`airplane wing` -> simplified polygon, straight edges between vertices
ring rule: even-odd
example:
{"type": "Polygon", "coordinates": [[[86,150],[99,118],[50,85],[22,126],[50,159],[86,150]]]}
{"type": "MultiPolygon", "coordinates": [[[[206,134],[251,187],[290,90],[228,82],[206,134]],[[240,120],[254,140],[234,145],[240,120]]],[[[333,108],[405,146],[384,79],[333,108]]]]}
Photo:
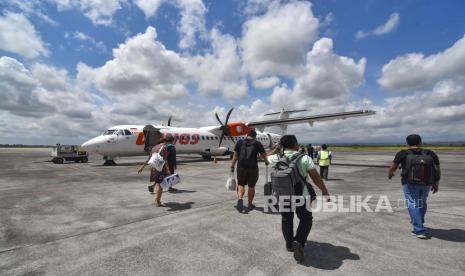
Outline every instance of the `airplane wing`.
{"type": "Polygon", "coordinates": [[[264,127],[285,125],[296,124],[307,122],[311,125],[317,121],[323,121],[339,119],[345,120],[344,119],[352,117],[367,116],[376,114],[376,112],[371,110],[359,110],[357,111],[353,111],[336,113],[316,115],[296,117],[284,119],[274,119],[261,121],[251,122],[245,124],[249,127],[263,129],[264,127]]]}

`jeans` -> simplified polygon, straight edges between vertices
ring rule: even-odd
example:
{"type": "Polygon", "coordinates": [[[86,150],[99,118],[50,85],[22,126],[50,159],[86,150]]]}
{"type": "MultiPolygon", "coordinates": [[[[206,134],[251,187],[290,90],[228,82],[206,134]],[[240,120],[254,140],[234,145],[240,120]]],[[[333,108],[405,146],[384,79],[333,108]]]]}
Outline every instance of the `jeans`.
{"type": "Polygon", "coordinates": [[[293,226],[294,212],[281,212],[282,222],[282,232],[285,240],[287,244],[291,243],[295,240],[299,242],[303,247],[306,242],[312,226],[313,218],[312,213],[306,209],[306,203],[304,206],[300,206],[296,207],[296,214],[299,219],[299,223],[295,237],[294,236],[293,226]]]}
{"type": "Polygon", "coordinates": [[[417,234],[422,233],[426,230],[424,226],[425,216],[427,209],[427,200],[428,196],[431,186],[417,185],[411,185],[404,182],[403,185],[403,190],[411,220],[413,228],[413,233],[417,234]]]}

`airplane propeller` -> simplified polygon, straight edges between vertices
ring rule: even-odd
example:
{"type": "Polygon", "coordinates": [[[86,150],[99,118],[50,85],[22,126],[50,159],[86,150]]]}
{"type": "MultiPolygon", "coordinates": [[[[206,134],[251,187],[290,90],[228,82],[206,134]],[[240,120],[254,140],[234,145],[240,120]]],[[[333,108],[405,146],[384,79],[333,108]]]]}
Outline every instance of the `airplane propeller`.
{"type": "Polygon", "coordinates": [[[221,147],[222,142],[225,136],[227,136],[231,137],[229,128],[228,123],[230,116],[234,108],[232,108],[228,111],[224,125],[223,123],[220,119],[217,113],[215,111],[215,116],[217,120],[221,125],[220,129],[222,132],[219,143],[219,147],[221,147]]]}
{"type": "Polygon", "coordinates": [[[172,116],[170,116],[167,123],[167,126],[170,126],[172,118],[172,116]]]}

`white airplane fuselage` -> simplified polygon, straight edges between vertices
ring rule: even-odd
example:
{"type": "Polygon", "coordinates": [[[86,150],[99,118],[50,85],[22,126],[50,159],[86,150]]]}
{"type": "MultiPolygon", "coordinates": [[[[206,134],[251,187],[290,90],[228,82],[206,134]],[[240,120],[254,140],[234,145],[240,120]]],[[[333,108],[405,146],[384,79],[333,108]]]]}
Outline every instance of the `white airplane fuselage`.
{"type": "MultiPolygon", "coordinates": [[[[221,133],[216,132],[216,127],[188,128],[184,128],[167,126],[161,126],[153,125],[159,131],[162,137],[172,135],[175,139],[175,144],[177,153],[186,154],[198,154],[204,156],[219,156],[227,154],[233,151],[235,143],[240,139],[244,139],[246,136],[232,137],[225,137],[220,148],[219,143],[221,133]]],[[[144,125],[120,125],[109,128],[105,133],[86,142],[81,146],[84,150],[102,155],[109,159],[132,156],[146,156],[147,154],[144,150],[144,135],[143,131],[144,125]]],[[[261,132],[257,131],[257,140],[261,142],[265,148],[270,148],[274,143],[279,142],[281,135],[265,132],[261,132]]]]}

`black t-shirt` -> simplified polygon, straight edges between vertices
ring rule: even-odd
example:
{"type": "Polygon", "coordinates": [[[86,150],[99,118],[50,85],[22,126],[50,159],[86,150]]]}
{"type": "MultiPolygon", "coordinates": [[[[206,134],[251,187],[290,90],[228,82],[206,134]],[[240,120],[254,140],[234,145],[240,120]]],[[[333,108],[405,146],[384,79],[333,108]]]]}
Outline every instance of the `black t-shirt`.
{"type": "MultiPolygon", "coordinates": [[[[402,170],[405,168],[406,164],[406,158],[408,154],[407,150],[400,150],[396,155],[393,161],[393,163],[394,163],[401,166],[402,170]]],[[[430,150],[424,149],[418,148],[420,149],[409,149],[414,152],[413,153],[417,154],[421,154],[421,150],[425,152],[425,154],[429,155],[433,158],[434,162],[435,165],[439,166],[440,164],[438,156],[432,151],[430,150]]],[[[406,177],[403,176],[403,181],[406,177]]],[[[404,175],[404,170],[402,174],[403,175],[404,175]]]]}
{"type": "Polygon", "coordinates": [[[234,150],[238,155],[238,167],[245,168],[258,168],[257,161],[258,154],[264,154],[265,150],[261,142],[255,140],[249,139],[245,139],[243,140],[239,140],[236,144],[234,150]],[[244,147],[247,146],[252,152],[249,156],[247,159],[246,156],[241,156],[242,151],[242,147],[244,147]]]}

